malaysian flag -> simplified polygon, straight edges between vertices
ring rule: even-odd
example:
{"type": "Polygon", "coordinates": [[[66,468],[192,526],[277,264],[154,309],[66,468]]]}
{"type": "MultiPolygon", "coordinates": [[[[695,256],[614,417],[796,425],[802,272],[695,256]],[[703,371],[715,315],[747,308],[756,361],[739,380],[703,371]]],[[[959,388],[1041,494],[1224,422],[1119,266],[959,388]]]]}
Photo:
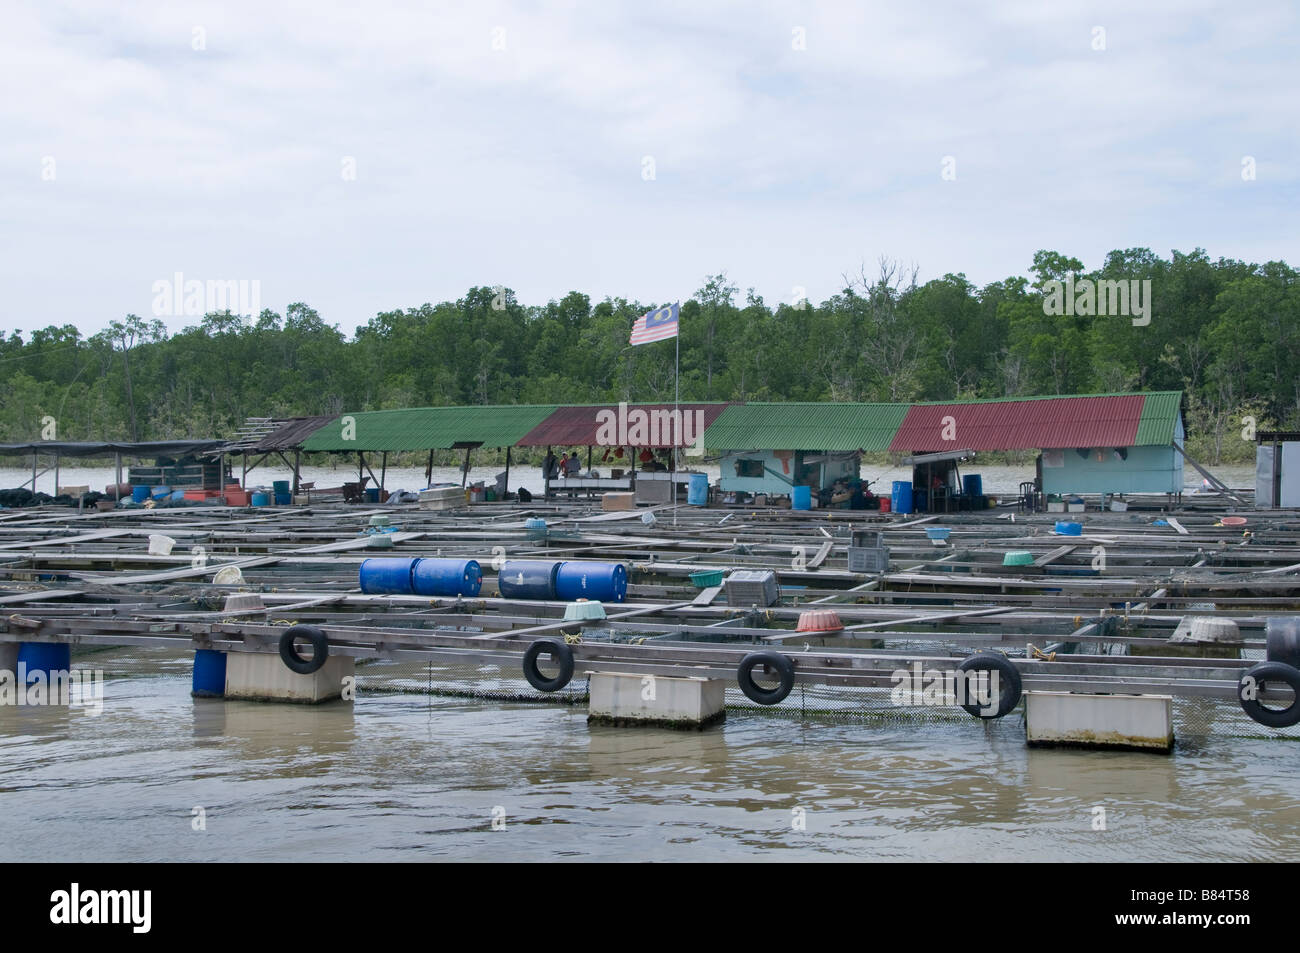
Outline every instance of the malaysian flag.
{"type": "Polygon", "coordinates": [[[633,326],[630,339],[630,346],[643,344],[678,336],[679,304],[676,303],[650,312],[638,318],[633,326]]]}

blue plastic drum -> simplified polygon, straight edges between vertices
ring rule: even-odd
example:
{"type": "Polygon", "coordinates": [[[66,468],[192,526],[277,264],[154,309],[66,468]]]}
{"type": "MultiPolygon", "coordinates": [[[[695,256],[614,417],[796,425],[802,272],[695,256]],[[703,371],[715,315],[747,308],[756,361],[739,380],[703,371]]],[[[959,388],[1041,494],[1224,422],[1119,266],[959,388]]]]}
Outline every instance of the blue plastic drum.
{"type": "Polygon", "coordinates": [[[556,598],[567,601],[582,599],[605,602],[624,602],[627,594],[628,576],[625,566],[620,563],[602,563],[583,561],[567,561],[560,564],[556,580],[556,598]]]}
{"type": "Polygon", "coordinates": [[[415,560],[410,573],[411,587],[415,594],[429,596],[477,596],[481,590],[482,574],[478,561],[443,558],[424,558],[415,560]]]}
{"type": "Polygon", "coordinates": [[[557,598],[556,587],[556,579],[562,564],[558,562],[531,560],[510,560],[505,562],[498,574],[498,586],[501,596],[508,599],[553,600],[557,598]]]}
{"type": "Polygon", "coordinates": [[[362,561],[359,572],[359,581],[363,594],[410,594],[414,592],[412,581],[415,566],[421,560],[410,558],[372,558],[362,561]]]}

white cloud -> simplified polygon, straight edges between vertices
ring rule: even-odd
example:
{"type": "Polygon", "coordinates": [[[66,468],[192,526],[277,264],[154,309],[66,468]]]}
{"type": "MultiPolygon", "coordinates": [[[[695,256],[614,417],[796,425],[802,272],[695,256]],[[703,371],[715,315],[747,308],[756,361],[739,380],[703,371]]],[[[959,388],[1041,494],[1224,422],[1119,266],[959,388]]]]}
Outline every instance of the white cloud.
{"type": "Polygon", "coordinates": [[[147,312],[152,280],[179,270],[196,277],[260,279],[268,307],[304,299],[347,331],[386,308],[457,297],[473,284],[508,283],[529,303],[577,290],[654,301],[688,296],[717,269],[777,302],[798,283],[817,301],[837,291],[841,274],[882,253],[918,262],[922,280],[961,270],[979,284],[1026,271],[1035,249],[1050,246],[1098,265],[1107,250],[1147,244],[1159,253],[1205,245],[1212,256],[1296,260],[1296,237],[1279,208],[1296,178],[1296,16],[1286,4],[1120,3],[879,4],[520,4],[322,3],[66,5],[7,9],[0,41],[0,188],[3,200],[1,328],[74,322],[91,330],[129,311],[147,312]],[[1260,179],[1241,183],[1240,156],[1256,156],[1260,179]],[[42,157],[56,157],[57,180],[41,181],[42,157]],[[940,180],[940,161],[956,158],[957,181],[940,180]],[[1094,25],[1106,27],[1106,51],[1090,48],[1094,25]],[[344,156],[356,159],[356,181],[340,176],[344,156]],[[642,180],[645,155],[655,158],[655,181],[642,180]],[[807,49],[791,49],[793,28],[803,28],[807,49]],[[492,49],[495,28],[504,28],[504,50],[492,49]]]}

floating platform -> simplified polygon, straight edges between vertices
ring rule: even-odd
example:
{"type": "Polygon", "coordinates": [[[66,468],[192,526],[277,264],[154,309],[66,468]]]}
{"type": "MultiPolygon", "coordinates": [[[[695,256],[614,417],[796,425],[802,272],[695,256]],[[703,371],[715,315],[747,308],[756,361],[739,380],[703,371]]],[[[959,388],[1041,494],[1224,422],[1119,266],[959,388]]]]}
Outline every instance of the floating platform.
{"type": "MultiPolygon", "coordinates": [[[[1006,697],[961,707],[952,690],[969,673],[1032,693],[1117,694],[1209,699],[1234,704],[1245,729],[1286,733],[1291,725],[1250,722],[1241,687],[1270,652],[1269,630],[1300,613],[1300,513],[1250,510],[1246,527],[1221,523],[1230,512],[1085,513],[1078,536],[1061,537],[1052,514],[961,513],[920,518],[860,511],[723,510],[665,504],[648,525],[644,510],[604,511],[598,502],[560,501],[429,510],[416,504],[376,507],[337,504],[251,511],[202,508],[75,513],[51,507],[0,513],[0,645],[58,643],[78,646],[135,645],[264,657],[275,664],[332,667],[323,687],[294,700],[269,670],[243,662],[227,666],[228,695],[314,702],[344,694],[335,685],[374,664],[396,662],[470,666],[527,678],[533,695],[543,697],[596,674],[717,681],[759,705],[781,708],[814,686],[823,696],[895,698],[895,707],[998,711],[1006,697]],[[477,595],[441,597],[362,591],[360,576],[378,516],[388,516],[386,557],[476,561],[483,575],[477,595]],[[626,568],[625,601],[604,602],[603,613],[578,611],[546,587],[524,590],[541,598],[503,598],[499,569],[526,561],[607,575],[612,564],[626,568]],[[1233,643],[1169,643],[1187,617],[1223,621],[1199,629],[1236,633],[1233,643]],[[853,533],[871,532],[882,554],[874,573],[850,570],[853,533]],[[728,593],[724,579],[736,570],[772,574],[774,582],[728,593]],[[833,609],[839,628],[800,629],[802,615],[833,609]],[[149,537],[174,539],[170,552],[151,551],[149,537]],[[736,604],[734,593],[753,589],[753,605],[736,604]],[[931,544],[941,518],[946,546],[931,544]],[[226,604],[230,594],[260,597],[226,604]]],[[[597,706],[591,713],[619,721],[680,720],[667,702],[660,711],[597,706]]],[[[1261,704],[1274,713],[1292,697],[1274,672],[1259,685],[1261,704]]],[[[705,704],[695,721],[716,718],[705,704]]]]}

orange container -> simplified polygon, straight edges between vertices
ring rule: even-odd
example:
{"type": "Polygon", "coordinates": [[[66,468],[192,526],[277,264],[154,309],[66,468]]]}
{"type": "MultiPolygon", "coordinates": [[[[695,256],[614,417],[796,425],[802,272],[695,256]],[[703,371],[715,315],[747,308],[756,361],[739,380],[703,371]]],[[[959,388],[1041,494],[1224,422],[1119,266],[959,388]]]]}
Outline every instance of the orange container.
{"type": "Polygon", "coordinates": [[[880,512],[891,512],[891,501],[889,497],[882,496],[880,499],[880,512]]]}

